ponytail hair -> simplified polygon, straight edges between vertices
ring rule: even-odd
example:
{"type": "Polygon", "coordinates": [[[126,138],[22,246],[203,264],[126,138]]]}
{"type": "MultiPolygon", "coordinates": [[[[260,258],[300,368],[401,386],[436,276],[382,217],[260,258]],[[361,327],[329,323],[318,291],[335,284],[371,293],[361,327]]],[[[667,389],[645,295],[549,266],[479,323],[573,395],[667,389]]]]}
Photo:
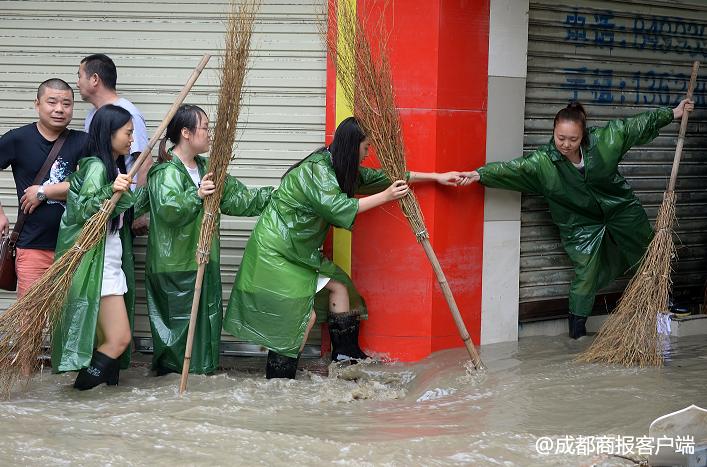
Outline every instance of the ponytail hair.
{"type": "Polygon", "coordinates": [[[556,114],[553,124],[553,131],[559,122],[566,121],[574,122],[580,126],[582,130],[582,135],[581,146],[586,147],[589,145],[589,134],[587,128],[587,115],[585,110],[581,103],[575,101],[570,103],[556,114]]]}

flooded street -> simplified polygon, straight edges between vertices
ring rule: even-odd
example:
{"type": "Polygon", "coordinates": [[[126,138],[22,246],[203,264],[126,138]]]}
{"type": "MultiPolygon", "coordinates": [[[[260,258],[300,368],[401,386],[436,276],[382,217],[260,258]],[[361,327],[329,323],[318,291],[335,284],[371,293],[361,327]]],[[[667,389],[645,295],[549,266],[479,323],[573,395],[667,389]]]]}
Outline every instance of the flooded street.
{"type": "Polygon", "coordinates": [[[0,465],[318,465],[335,463],[345,465],[633,465],[629,460],[605,454],[538,454],[535,444],[538,437],[585,436],[647,436],[649,423],[659,416],[694,403],[707,408],[707,336],[696,336],[673,341],[670,360],[663,369],[630,369],[573,363],[572,358],[589,344],[590,338],[576,343],[562,336],[526,338],[517,343],[484,346],[480,353],[489,370],[481,374],[468,370],[463,348],[439,352],[418,363],[371,364],[332,369],[329,377],[322,376],[327,367],[322,362],[307,360],[296,381],[265,380],[261,373],[264,359],[229,359],[236,368],[210,377],[190,375],[188,393],[181,398],[177,395],[178,375],[152,377],[145,365],[121,373],[121,385],[79,392],[70,387],[76,374],[37,376],[29,390],[0,403],[0,465]]]}

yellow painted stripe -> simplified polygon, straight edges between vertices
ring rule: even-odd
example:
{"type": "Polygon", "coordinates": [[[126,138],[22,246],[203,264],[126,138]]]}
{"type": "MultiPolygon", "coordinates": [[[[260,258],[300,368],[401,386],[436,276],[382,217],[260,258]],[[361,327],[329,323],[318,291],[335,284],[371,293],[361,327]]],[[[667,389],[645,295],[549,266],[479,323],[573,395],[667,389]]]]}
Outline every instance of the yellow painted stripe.
{"type": "MultiPolygon", "coordinates": [[[[351,243],[352,237],[351,232],[345,229],[334,228],[333,237],[333,261],[350,276],[351,274],[351,243]]],[[[336,127],[342,121],[353,114],[353,107],[351,102],[346,99],[337,78],[336,89],[336,127]]],[[[356,0],[338,0],[339,3],[346,2],[356,11],[356,0]]],[[[337,35],[341,41],[341,34],[337,35]]]]}

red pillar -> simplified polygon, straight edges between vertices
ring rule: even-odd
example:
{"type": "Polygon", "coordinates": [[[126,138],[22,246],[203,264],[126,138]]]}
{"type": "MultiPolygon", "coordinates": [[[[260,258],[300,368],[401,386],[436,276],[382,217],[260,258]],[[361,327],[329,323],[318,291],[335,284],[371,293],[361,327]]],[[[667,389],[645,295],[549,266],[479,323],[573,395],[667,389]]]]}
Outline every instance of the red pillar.
{"type": "MultiPolygon", "coordinates": [[[[489,11],[489,0],[438,0],[390,2],[385,10],[381,0],[358,0],[358,13],[373,22],[382,16],[390,33],[388,44],[398,108],[401,116],[408,169],[415,171],[469,170],[484,164],[485,152],[489,11]]],[[[354,282],[366,300],[370,318],[362,324],[361,344],[364,349],[387,354],[393,358],[406,361],[418,360],[437,350],[463,345],[430,265],[397,204],[392,203],[360,215],[355,222],[352,244],[352,272],[354,282]]],[[[415,186],[432,242],[470,334],[477,345],[480,337],[483,212],[483,190],[443,187],[434,183],[415,186]]],[[[333,131],[333,73],[329,72],[327,92],[327,135],[333,131]]]]}

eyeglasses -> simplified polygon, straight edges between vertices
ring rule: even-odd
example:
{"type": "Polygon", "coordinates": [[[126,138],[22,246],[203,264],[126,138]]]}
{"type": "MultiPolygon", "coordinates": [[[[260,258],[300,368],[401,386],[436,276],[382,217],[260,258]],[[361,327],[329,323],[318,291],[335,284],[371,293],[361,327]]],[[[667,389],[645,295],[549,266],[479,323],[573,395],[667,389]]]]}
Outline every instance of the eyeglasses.
{"type": "Polygon", "coordinates": [[[199,126],[201,127],[197,127],[196,130],[203,130],[207,132],[207,134],[212,135],[212,131],[213,131],[210,127],[204,126],[199,126]]]}

